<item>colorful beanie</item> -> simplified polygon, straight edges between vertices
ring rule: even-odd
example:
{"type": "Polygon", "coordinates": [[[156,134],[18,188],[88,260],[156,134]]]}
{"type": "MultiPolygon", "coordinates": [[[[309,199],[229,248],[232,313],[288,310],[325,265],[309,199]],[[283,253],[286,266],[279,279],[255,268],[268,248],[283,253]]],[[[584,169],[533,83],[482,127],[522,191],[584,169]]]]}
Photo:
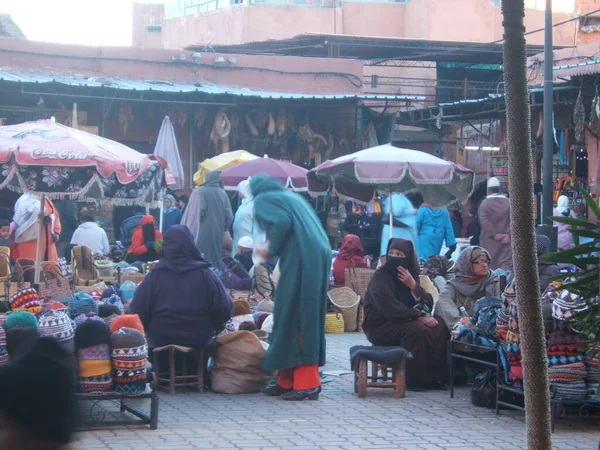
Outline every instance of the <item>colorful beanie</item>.
{"type": "Polygon", "coordinates": [[[8,361],[9,357],[6,342],[6,334],[3,326],[7,316],[2,315],[0,318],[0,366],[8,361]]]}
{"type": "Polygon", "coordinates": [[[102,293],[102,299],[106,299],[109,298],[114,295],[120,296],[120,292],[119,291],[116,287],[112,286],[108,286],[102,293]]]}
{"type": "Polygon", "coordinates": [[[88,319],[77,327],[75,331],[75,347],[77,351],[77,356],[79,364],[79,391],[85,393],[95,393],[110,392],[112,389],[112,374],[110,358],[110,336],[103,322],[95,320],[88,319]]]}
{"type": "Polygon", "coordinates": [[[67,353],[72,354],[74,353],[74,328],[71,320],[65,312],[57,310],[47,310],[40,316],[38,324],[38,328],[41,336],[54,338],[63,348],[67,353]]]}
{"type": "Polygon", "coordinates": [[[67,308],[64,304],[58,301],[52,301],[47,307],[48,309],[55,310],[66,310],[67,308]]]}
{"type": "Polygon", "coordinates": [[[36,290],[31,288],[27,289],[23,289],[11,297],[10,302],[12,311],[26,311],[36,315],[40,315],[42,308],[40,300],[36,290]]]}
{"type": "Polygon", "coordinates": [[[121,312],[117,306],[112,304],[106,303],[101,303],[99,304],[98,313],[99,317],[103,319],[112,315],[119,315],[122,313],[121,312]]]}
{"type": "Polygon", "coordinates": [[[115,391],[121,394],[133,396],[143,394],[145,390],[147,378],[146,370],[148,353],[148,349],[146,340],[143,334],[137,330],[124,327],[111,334],[112,356],[112,362],[115,391]]]}
{"type": "Polygon", "coordinates": [[[81,292],[77,292],[71,297],[68,309],[69,316],[73,319],[81,314],[87,314],[91,312],[97,315],[98,313],[98,305],[92,296],[86,293],[81,292]]]}
{"type": "Polygon", "coordinates": [[[135,282],[134,284],[132,280],[127,280],[121,285],[120,289],[121,297],[123,301],[127,302],[133,299],[135,293],[136,287],[135,282]]]}
{"type": "Polygon", "coordinates": [[[95,289],[91,291],[90,290],[89,295],[93,298],[98,302],[102,300],[102,292],[98,290],[95,289]]]}
{"type": "Polygon", "coordinates": [[[119,309],[119,314],[123,313],[125,308],[121,299],[118,295],[113,295],[109,297],[104,299],[104,302],[115,306],[119,309]]]}
{"type": "Polygon", "coordinates": [[[145,331],[142,322],[137,314],[125,314],[116,318],[111,322],[111,326],[110,330],[112,334],[113,333],[121,328],[125,327],[134,329],[145,335],[145,331]]]}
{"type": "Polygon", "coordinates": [[[81,314],[72,319],[74,329],[78,329],[76,328],[83,323],[88,320],[91,320],[102,321],[102,318],[91,312],[87,314],[81,314]]]}
{"type": "Polygon", "coordinates": [[[12,312],[8,314],[4,323],[4,329],[7,331],[14,328],[33,328],[37,330],[38,326],[38,321],[34,314],[24,311],[19,311],[17,312],[12,312]]]}

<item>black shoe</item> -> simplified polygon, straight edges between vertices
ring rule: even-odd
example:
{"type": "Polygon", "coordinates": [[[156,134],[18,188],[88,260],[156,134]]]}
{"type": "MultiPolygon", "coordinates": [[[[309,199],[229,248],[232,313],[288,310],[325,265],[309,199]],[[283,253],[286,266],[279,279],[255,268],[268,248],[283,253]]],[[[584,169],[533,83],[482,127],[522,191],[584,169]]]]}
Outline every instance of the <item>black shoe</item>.
{"type": "Polygon", "coordinates": [[[269,396],[280,396],[286,393],[288,393],[292,391],[292,389],[286,389],[277,384],[270,386],[261,389],[262,394],[263,393],[269,396]]]}
{"type": "Polygon", "coordinates": [[[291,401],[301,401],[306,399],[313,400],[318,400],[321,390],[321,386],[313,389],[307,390],[291,391],[284,394],[280,397],[284,400],[291,401]]]}

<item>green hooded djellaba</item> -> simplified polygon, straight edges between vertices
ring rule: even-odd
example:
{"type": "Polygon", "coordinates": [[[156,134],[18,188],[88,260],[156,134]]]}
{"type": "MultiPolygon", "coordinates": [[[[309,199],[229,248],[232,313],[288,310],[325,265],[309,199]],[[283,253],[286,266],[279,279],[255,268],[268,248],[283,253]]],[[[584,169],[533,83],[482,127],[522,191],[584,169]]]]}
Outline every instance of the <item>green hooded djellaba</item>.
{"type": "Polygon", "coordinates": [[[327,237],[316,214],[309,204],[300,195],[287,191],[277,180],[265,175],[252,176],[250,183],[250,188],[255,200],[255,219],[265,232],[269,243],[269,254],[279,257],[281,275],[275,292],[274,323],[271,339],[271,344],[266,354],[263,368],[267,370],[281,370],[307,365],[325,365],[325,320],[327,301],[328,278],[331,262],[331,251],[327,237]]]}

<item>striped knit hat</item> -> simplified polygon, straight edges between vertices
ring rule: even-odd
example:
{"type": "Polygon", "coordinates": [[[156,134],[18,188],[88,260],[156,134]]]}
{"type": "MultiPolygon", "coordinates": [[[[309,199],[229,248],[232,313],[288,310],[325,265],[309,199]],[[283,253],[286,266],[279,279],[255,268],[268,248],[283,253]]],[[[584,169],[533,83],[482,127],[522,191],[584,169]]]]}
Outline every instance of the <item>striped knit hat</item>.
{"type": "Polygon", "coordinates": [[[111,326],[110,330],[112,334],[113,333],[123,327],[130,328],[137,330],[145,336],[145,331],[142,322],[137,314],[125,314],[116,318],[111,322],[111,326]]]}
{"type": "Polygon", "coordinates": [[[11,297],[10,302],[11,307],[12,311],[26,311],[36,315],[38,315],[42,312],[42,308],[41,303],[36,290],[31,288],[27,289],[23,289],[11,297]]]}
{"type": "Polygon", "coordinates": [[[92,296],[86,293],[78,292],[71,297],[70,302],[68,308],[68,313],[71,319],[73,319],[81,314],[87,314],[91,312],[97,315],[98,313],[98,305],[92,296]]]}
{"type": "Polygon", "coordinates": [[[46,310],[39,319],[38,326],[40,335],[53,338],[60,344],[67,353],[72,354],[74,353],[74,329],[71,320],[65,312],[57,310],[46,310]]]}
{"type": "Polygon", "coordinates": [[[77,351],[77,357],[79,364],[79,391],[85,393],[95,393],[110,392],[112,389],[112,382],[110,356],[110,336],[103,321],[88,319],[77,327],[75,331],[75,347],[77,351]]]}
{"type": "Polygon", "coordinates": [[[145,390],[147,378],[146,370],[148,351],[147,343],[144,335],[137,330],[124,327],[111,334],[112,356],[112,362],[115,391],[121,394],[133,396],[143,394],[145,390]]]}

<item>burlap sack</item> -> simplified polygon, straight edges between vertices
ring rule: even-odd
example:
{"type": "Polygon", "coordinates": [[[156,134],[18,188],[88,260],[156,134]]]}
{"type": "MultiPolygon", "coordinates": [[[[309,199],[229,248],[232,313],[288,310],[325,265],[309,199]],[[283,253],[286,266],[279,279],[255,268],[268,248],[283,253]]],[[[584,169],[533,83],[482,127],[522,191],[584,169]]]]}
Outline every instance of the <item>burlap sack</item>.
{"type": "Polygon", "coordinates": [[[265,352],[257,336],[250,331],[237,331],[216,339],[216,353],[214,366],[211,370],[211,387],[214,392],[229,394],[236,394],[255,393],[268,384],[274,373],[262,369],[265,352]]]}

